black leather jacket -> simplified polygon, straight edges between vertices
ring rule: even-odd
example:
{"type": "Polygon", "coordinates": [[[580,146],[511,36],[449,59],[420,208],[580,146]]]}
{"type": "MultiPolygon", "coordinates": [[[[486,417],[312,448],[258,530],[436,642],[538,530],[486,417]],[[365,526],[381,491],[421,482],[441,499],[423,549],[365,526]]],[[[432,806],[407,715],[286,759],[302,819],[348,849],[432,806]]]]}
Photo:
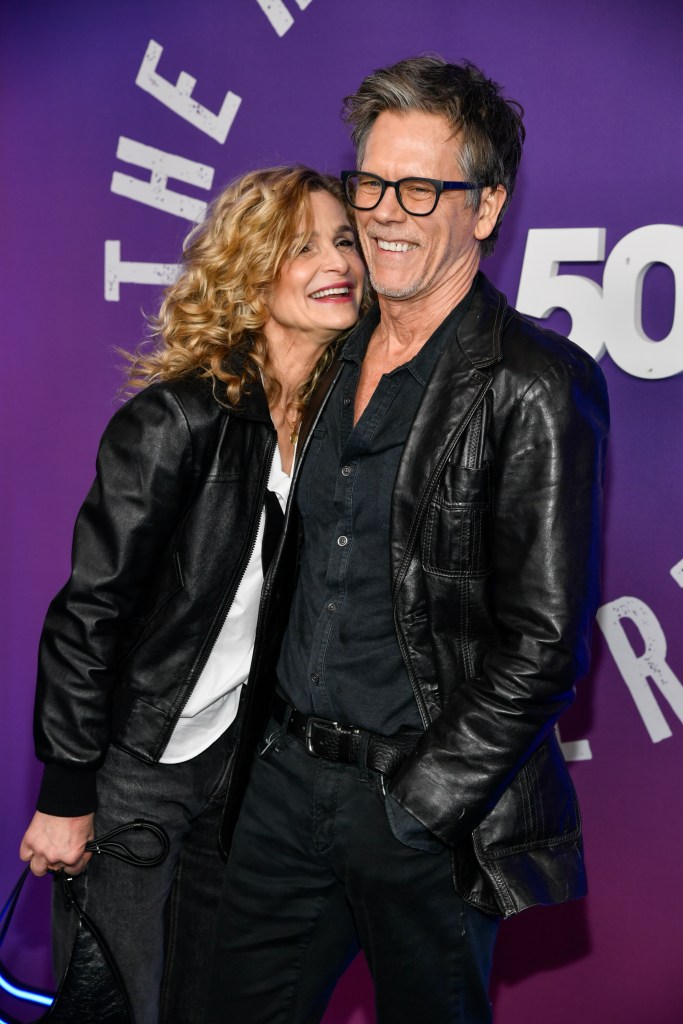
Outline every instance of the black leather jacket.
{"type": "MultiPolygon", "coordinates": [[[[573,701],[575,682],[588,670],[591,627],[598,601],[603,464],[608,426],[608,403],[603,375],[593,360],[568,340],[538,327],[512,309],[482,274],[471,306],[431,377],[405,446],[392,497],[391,552],[395,628],[426,732],[389,784],[390,793],[433,833],[452,847],[454,881],[460,896],[488,912],[507,916],[534,904],[562,902],[585,892],[579,813],[574,790],[553,730],[557,717],[573,701]]],[[[267,713],[275,667],[295,575],[298,529],[295,505],[290,506],[279,551],[265,581],[243,726],[224,819],[222,842],[226,849],[248,773],[251,754],[267,713]]],[[[324,385],[316,393],[300,438],[301,458],[326,396],[324,385]]],[[[327,381],[331,388],[339,368],[334,363],[327,381]]]]}
{"type": "Polygon", "coordinates": [[[227,408],[214,397],[211,380],[191,379],[148,386],[120,408],[107,426],[99,449],[96,479],[79,514],[74,531],[72,575],[49,609],[41,639],[34,728],[37,757],[46,764],[38,807],[45,812],[72,815],[87,813],[95,808],[95,775],[111,742],[150,763],[158,760],[205,664],[231,604],[253,548],[276,440],[264,393],[258,384],[237,408],[227,408]]]}

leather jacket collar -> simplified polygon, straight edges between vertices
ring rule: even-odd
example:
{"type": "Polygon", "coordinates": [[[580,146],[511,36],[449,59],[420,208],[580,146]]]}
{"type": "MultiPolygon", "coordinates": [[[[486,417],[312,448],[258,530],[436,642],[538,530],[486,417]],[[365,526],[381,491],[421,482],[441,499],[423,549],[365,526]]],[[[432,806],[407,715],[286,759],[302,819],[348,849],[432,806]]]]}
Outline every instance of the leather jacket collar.
{"type": "Polygon", "coordinates": [[[508,304],[505,296],[496,289],[481,271],[477,274],[476,288],[469,310],[464,316],[457,333],[457,342],[464,356],[478,369],[500,361],[502,357],[502,334],[508,315],[508,304]]]}
{"type": "MultiPolygon", "coordinates": [[[[241,395],[239,403],[235,404],[229,403],[225,394],[225,384],[213,377],[209,381],[213,391],[214,398],[229,411],[231,415],[264,423],[271,424],[270,412],[264,389],[260,378],[247,384],[241,395]]],[[[247,354],[245,348],[241,347],[230,351],[223,361],[225,369],[229,372],[238,375],[243,373],[247,354]]]]}
{"type": "Polygon", "coordinates": [[[392,558],[394,586],[400,585],[404,569],[409,563],[411,549],[410,538],[415,536],[420,518],[429,498],[432,486],[490,386],[492,379],[491,367],[502,358],[501,338],[507,307],[506,298],[480,272],[470,308],[465,315],[455,336],[445,347],[430,380],[406,441],[397,473],[392,506],[392,558]]]}

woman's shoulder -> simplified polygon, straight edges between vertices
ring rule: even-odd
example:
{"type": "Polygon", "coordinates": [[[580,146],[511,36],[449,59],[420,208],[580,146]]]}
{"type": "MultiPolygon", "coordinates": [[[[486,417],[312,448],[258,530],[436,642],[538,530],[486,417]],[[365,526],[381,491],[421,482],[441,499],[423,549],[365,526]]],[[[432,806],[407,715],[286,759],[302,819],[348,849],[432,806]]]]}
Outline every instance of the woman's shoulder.
{"type": "Polygon", "coordinates": [[[189,431],[193,436],[223,428],[227,416],[263,424],[272,430],[272,423],[265,394],[259,381],[244,389],[237,404],[230,402],[226,382],[215,376],[196,373],[170,380],[154,381],[135,393],[117,412],[110,423],[137,423],[148,432],[157,429],[167,429],[175,423],[181,431],[189,431]]]}
{"type": "Polygon", "coordinates": [[[212,377],[193,376],[152,382],[132,395],[119,410],[118,414],[137,416],[156,411],[160,414],[165,410],[172,415],[181,414],[191,422],[221,420],[229,410],[217,393],[217,381],[212,377]]]}
{"type": "Polygon", "coordinates": [[[107,424],[101,439],[101,451],[138,449],[147,451],[195,449],[201,438],[210,438],[223,424],[228,411],[215,397],[212,380],[196,376],[152,383],[138,390],[118,408],[107,424]]]}

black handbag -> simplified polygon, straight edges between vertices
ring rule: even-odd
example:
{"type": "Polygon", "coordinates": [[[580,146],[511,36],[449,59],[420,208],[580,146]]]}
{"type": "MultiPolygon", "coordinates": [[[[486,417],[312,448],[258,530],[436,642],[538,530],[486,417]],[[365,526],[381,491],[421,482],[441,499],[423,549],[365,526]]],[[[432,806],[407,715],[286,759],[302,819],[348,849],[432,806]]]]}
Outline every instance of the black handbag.
{"type": "MultiPolygon", "coordinates": [[[[58,876],[67,905],[78,915],[79,921],[75,939],[64,975],[49,1009],[34,1021],[49,1024],[135,1024],[135,1020],[122,979],[112,954],[98,928],[77,902],[72,889],[72,878],[61,871],[58,876]]],[[[168,853],[169,841],[165,829],[142,818],[120,826],[86,844],[86,850],[97,855],[108,855],[141,867],[152,867],[162,862],[168,853]],[[148,857],[140,857],[117,839],[122,833],[138,830],[151,831],[160,842],[159,852],[148,857]]],[[[5,939],[20,895],[30,870],[28,865],[14,887],[0,914],[0,947],[5,939]]],[[[9,984],[6,991],[21,990],[29,1001],[47,1004],[49,995],[15,980],[0,961],[0,972],[9,984]]],[[[0,1012],[0,1024],[22,1024],[19,1020],[0,1012]]]]}

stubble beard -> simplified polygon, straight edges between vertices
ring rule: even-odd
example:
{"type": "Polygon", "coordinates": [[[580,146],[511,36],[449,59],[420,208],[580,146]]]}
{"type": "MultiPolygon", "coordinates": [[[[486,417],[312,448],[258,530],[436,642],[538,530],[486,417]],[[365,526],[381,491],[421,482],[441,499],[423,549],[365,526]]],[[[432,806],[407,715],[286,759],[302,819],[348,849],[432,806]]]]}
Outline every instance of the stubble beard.
{"type": "Polygon", "coordinates": [[[398,299],[404,299],[411,298],[420,292],[423,286],[423,279],[412,280],[401,287],[390,287],[383,284],[377,280],[372,270],[369,270],[370,283],[377,294],[385,298],[398,299]]]}
{"type": "Polygon", "coordinates": [[[413,280],[400,287],[391,287],[384,285],[378,280],[373,268],[369,250],[373,243],[373,236],[364,237],[361,232],[361,247],[364,252],[366,265],[370,282],[377,295],[392,299],[404,299],[411,298],[422,289],[424,281],[424,275],[420,276],[417,280],[413,280]]]}

